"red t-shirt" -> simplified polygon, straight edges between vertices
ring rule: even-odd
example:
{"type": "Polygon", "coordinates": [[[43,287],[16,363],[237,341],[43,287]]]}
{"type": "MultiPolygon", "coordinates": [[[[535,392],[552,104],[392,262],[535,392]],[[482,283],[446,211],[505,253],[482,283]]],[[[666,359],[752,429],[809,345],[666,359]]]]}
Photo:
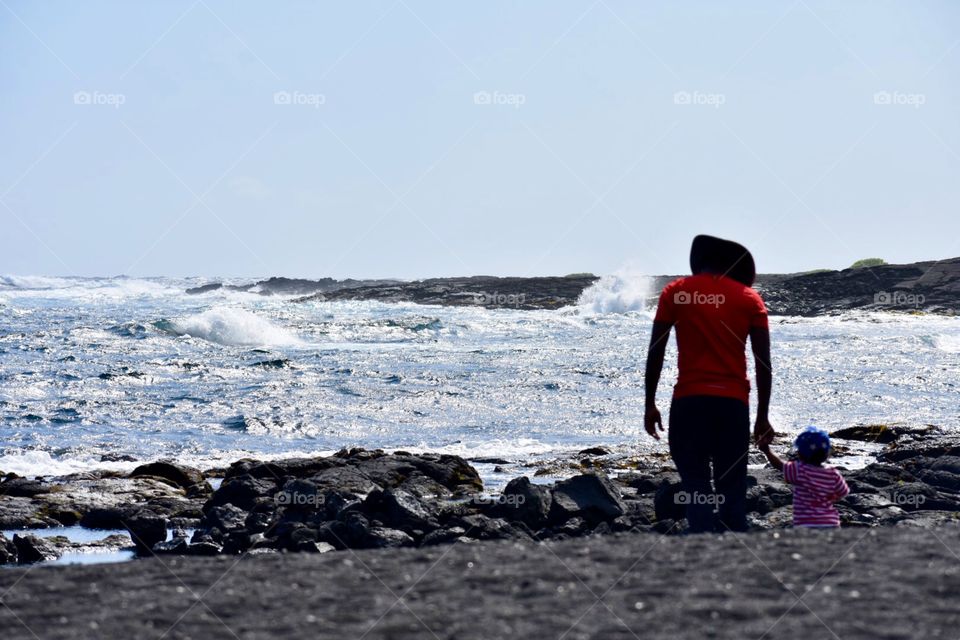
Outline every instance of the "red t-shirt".
{"type": "Polygon", "coordinates": [[[662,291],[654,321],[675,325],[678,350],[678,380],[674,388],[674,397],[701,395],[732,397],[748,402],[750,387],[746,369],[746,342],[751,328],[768,328],[767,312],[764,303],[756,291],[728,277],[709,274],[700,274],[678,279],[668,284],[662,291]]]}

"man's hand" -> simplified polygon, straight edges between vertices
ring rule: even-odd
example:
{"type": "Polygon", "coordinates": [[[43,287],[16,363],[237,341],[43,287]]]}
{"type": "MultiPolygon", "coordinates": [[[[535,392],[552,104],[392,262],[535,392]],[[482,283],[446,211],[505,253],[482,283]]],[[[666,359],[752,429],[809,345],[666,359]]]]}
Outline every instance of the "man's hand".
{"type": "Polygon", "coordinates": [[[754,440],[757,446],[762,450],[769,447],[776,436],[775,431],[767,418],[758,417],[755,424],[754,431],[754,440]]]}
{"type": "Polygon", "coordinates": [[[660,436],[656,429],[662,432],[664,429],[660,412],[654,404],[646,407],[644,419],[646,432],[655,439],[660,440],[660,436]]]}

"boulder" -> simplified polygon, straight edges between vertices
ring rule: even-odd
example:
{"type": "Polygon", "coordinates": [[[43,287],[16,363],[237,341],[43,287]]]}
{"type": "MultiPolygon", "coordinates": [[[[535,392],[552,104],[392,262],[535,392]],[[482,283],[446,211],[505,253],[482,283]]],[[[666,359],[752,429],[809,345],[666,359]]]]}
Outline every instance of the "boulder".
{"type": "Polygon", "coordinates": [[[548,521],[553,501],[552,493],[548,487],[534,484],[525,476],[511,480],[502,491],[497,511],[509,520],[519,521],[534,529],[542,528],[548,521]]]}
{"type": "Polygon", "coordinates": [[[624,514],[626,509],[618,489],[605,475],[589,473],[576,476],[557,483],[552,491],[552,502],[550,516],[551,523],[561,524],[573,517],[582,517],[593,523],[611,520],[624,514]]]}
{"type": "Polygon", "coordinates": [[[216,528],[222,532],[228,532],[245,528],[248,516],[247,512],[229,503],[228,504],[215,506],[210,508],[201,522],[201,527],[210,528],[216,528]]]}
{"type": "Polygon", "coordinates": [[[1,532],[0,535],[0,565],[9,564],[16,562],[17,553],[16,548],[12,541],[7,539],[1,532]]]}
{"type": "Polygon", "coordinates": [[[424,530],[436,528],[437,524],[429,510],[416,496],[402,489],[385,489],[375,502],[379,502],[379,510],[383,515],[383,522],[393,527],[409,532],[416,530],[424,530]]]}
{"type": "Polygon", "coordinates": [[[682,501],[677,499],[677,495],[682,491],[682,486],[679,480],[675,481],[664,479],[658,487],[654,496],[654,504],[655,514],[657,521],[678,521],[686,517],[686,506],[682,501]]]}
{"type": "Polygon", "coordinates": [[[215,506],[230,504],[241,509],[252,510],[259,500],[273,499],[277,489],[276,483],[269,480],[257,478],[247,474],[227,478],[204,505],[205,512],[215,506]]]}
{"type": "Polygon", "coordinates": [[[831,438],[864,442],[875,442],[881,444],[887,444],[895,442],[904,436],[924,436],[931,435],[936,429],[928,424],[918,427],[910,427],[903,425],[893,425],[877,424],[875,425],[859,425],[835,430],[830,434],[831,438]]]}
{"type": "Polygon", "coordinates": [[[185,490],[195,485],[206,482],[203,473],[197,469],[163,460],[138,466],[130,472],[129,477],[141,477],[145,476],[159,478],[185,490]]]}
{"type": "Polygon", "coordinates": [[[406,533],[400,530],[382,527],[371,527],[366,540],[366,546],[369,548],[383,548],[406,547],[414,545],[414,539],[406,533]]]}
{"type": "Polygon", "coordinates": [[[166,518],[149,513],[135,515],[124,522],[138,553],[149,553],[155,545],[165,541],[167,537],[167,527],[168,523],[166,518]]]}
{"type": "Polygon", "coordinates": [[[17,553],[17,560],[19,564],[29,564],[39,562],[49,561],[57,559],[60,555],[54,546],[47,541],[37,536],[31,534],[23,535],[15,534],[12,541],[17,553]]]}

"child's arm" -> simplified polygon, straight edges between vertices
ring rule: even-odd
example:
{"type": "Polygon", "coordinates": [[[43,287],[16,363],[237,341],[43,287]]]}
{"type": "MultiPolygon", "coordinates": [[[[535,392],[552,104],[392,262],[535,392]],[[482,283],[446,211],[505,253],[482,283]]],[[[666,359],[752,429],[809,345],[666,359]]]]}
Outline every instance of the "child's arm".
{"type": "Polygon", "coordinates": [[[850,492],[849,488],[842,476],[839,472],[836,472],[836,482],[834,492],[831,496],[831,500],[835,502],[847,496],[850,492]]]}
{"type": "Polygon", "coordinates": [[[767,442],[758,447],[765,455],[768,461],[773,467],[779,471],[782,471],[784,467],[784,462],[777,454],[770,449],[770,445],[767,442]]]}

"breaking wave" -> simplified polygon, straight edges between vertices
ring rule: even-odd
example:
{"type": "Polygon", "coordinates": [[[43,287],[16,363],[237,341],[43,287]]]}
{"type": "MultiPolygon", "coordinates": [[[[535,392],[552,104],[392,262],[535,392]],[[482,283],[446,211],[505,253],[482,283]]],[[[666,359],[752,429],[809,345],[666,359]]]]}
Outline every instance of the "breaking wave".
{"type": "Polygon", "coordinates": [[[629,312],[641,312],[647,309],[653,293],[652,278],[626,270],[620,270],[612,274],[604,276],[581,293],[577,303],[581,311],[598,314],[621,314],[629,312]]]}
{"type": "Polygon", "coordinates": [[[228,346],[297,346],[303,342],[298,337],[286,329],[252,312],[237,308],[217,307],[186,318],[157,322],[156,327],[173,335],[185,335],[228,346]]]}

